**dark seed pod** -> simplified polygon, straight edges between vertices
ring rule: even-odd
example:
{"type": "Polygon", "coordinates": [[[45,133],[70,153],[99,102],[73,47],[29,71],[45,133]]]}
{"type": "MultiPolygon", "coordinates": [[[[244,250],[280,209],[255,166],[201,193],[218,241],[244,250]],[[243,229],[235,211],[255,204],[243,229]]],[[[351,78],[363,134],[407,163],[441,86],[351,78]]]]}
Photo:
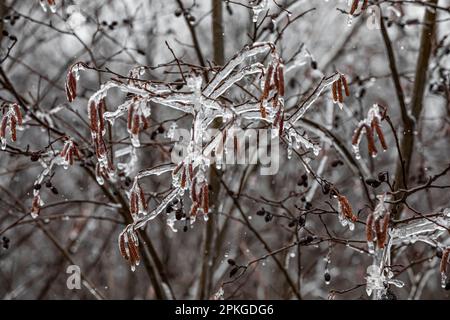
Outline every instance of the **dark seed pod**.
{"type": "Polygon", "coordinates": [[[231,278],[236,274],[239,269],[238,267],[235,267],[230,271],[229,276],[231,278]]]}
{"type": "Polygon", "coordinates": [[[366,184],[374,188],[376,188],[380,186],[381,182],[377,180],[372,178],[369,178],[365,180],[366,184]]]}
{"type": "Polygon", "coordinates": [[[265,216],[265,222],[267,222],[267,223],[273,220],[273,216],[272,214],[267,212],[265,216]]]}
{"type": "Polygon", "coordinates": [[[327,183],[325,183],[322,187],[322,191],[324,194],[328,194],[330,191],[330,185],[327,183]]]}
{"type": "Polygon", "coordinates": [[[263,216],[267,213],[266,212],[264,208],[261,209],[256,212],[256,214],[259,216],[263,216]]]}
{"type": "Polygon", "coordinates": [[[387,172],[385,171],[378,173],[378,179],[381,183],[382,182],[386,181],[387,177],[387,172]]]}
{"type": "Polygon", "coordinates": [[[183,216],[183,210],[181,209],[177,209],[175,213],[175,216],[177,220],[181,220],[183,216]]]}
{"type": "Polygon", "coordinates": [[[30,157],[30,159],[33,163],[34,162],[38,161],[40,157],[38,153],[32,153],[30,157]]]}
{"type": "Polygon", "coordinates": [[[233,266],[237,265],[236,264],[235,260],[231,259],[228,259],[227,262],[229,265],[233,266]]]}

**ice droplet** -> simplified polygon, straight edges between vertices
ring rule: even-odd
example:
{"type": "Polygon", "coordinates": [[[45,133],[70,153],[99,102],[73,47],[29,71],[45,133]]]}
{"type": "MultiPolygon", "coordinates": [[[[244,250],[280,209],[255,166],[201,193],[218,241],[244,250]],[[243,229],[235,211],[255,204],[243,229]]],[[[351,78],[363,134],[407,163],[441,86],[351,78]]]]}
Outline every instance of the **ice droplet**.
{"type": "Polygon", "coordinates": [[[446,273],[445,272],[441,272],[441,287],[444,288],[446,287],[447,277],[446,273]]]}
{"type": "Polygon", "coordinates": [[[350,27],[352,26],[353,22],[353,17],[352,15],[348,15],[347,22],[347,26],[350,27]]]}

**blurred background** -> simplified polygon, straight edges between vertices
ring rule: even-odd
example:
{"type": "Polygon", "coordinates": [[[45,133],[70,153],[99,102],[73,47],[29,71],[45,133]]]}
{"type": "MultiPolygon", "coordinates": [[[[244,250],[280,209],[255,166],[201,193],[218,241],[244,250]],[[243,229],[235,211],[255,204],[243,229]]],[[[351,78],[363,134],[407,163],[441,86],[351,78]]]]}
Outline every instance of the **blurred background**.
{"type": "MultiPolygon", "coordinates": [[[[387,185],[369,186],[363,181],[386,171],[394,179],[398,154],[393,133],[386,122],[383,127],[389,149],[374,158],[368,156],[363,138],[361,166],[367,167],[369,175],[361,179],[336,150],[337,143],[352,155],[351,139],[355,129],[374,103],[384,104],[400,139],[404,135],[398,103],[379,20],[382,13],[393,48],[406,104],[411,104],[424,12],[425,6],[404,1],[369,1],[372,11],[364,12],[349,21],[347,1],[270,0],[255,24],[253,7],[265,2],[195,0],[54,1],[13,1],[1,0],[2,26],[0,80],[0,100],[8,103],[22,101],[25,127],[0,155],[0,298],[5,299],[152,299],[157,298],[294,299],[293,286],[302,299],[370,299],[365,292],[366,270],[373,260],[367,253],[364,221],[373,208],[375,196],[390,190],[387,185]],[[221,66],[246,45],[261,41],[273,41],[285,63],[286,107],[293,110],[306,99],[322,78],[338,71],[345,74],[350,84],[351,94],[341,109],[332,102],[330,90],[325,91],[304,117],[330,131],[334,138],[302,128],[323,149],[317,157],[310,153],[303,156],[317,174],[331,183],[348,198],[358,219],[354,232],[340,225],[337,215],[337,204],[307,172],[299,157],[288,159],[285,145],[280,148],[280,170],[275,176],[261,176],[255,168],[246,166],[226,166],[221,177],[231,190],[220,189],[214,206],[210,232],[202,218],[183,232],[184,222],[177,222],[175,233],[167,225],[163,214],[145,226],[146,239],[140,246],[151,258],[148,265],[142,262],[134,273],[118,251],[117,238],[127,223],[120,199],[126,199],[134,176],[139,170],[170,162],[170,151],[173,144],[166,132],[174,121],[181,128],[189,128],[193,118],[159,105],[152,105],[149,128],[142,132],[137,162],[128,175],[121,174],[116,182],[100,186],[92,173],[95,163],[88,124],[87,101],[114,73],[126,76],[132,67],[142,65],[151,67],[142,78],[168,82],[179,81],[180,75],[175,65],[165,65],[173,60],[172,52],[185,63],[200,66],[199,49],[206,67],[221,66]],[[43,169],[38,155],[62,147],[61,133],[74,137],[85,157],[66,170],[59,166],[42,184],[40,192],[45,203],[36,221],[29,216],[35,181],[43,169]],[[106,72],[87,70],[80,73],[76,101],[68,103],[65,92],[65,79],[70,66],[79,60],[106,72]],[[212,9],[214,3],[221,8],[222,35],[223,61],[214,44],[212,9]],[[84,279],[81,289],[68,289],[69,265],[78,265],[84,279]],[[308,236],[315,238],[304,245],[291,244],[308,236]],[[155,281],[161,284],[162,292],[155,291],[155,281]],[[248,267],[236,270],[235,265],[248,267]]],[[[439,0],[437,34],[430,35],[432,46],[420,123],[416,124],[414,152],[409,175],[410,187],[427,183],[427,177],[441,172],[449,165],[450,109],[448,20],[450,1],[439,0]]],[[[392,288],[392,293],[400,299],[449,299],[449,292],[440,286],[439,259],[434,248],[421,242],[394,249],[392,263],[395,277],[406,283],[402,288],[392,288]]],[[[449,189],[430,188],[409,196],[401,218],[440,212],[450,205],[449,189]]],[[[170,179],[164,175],[141,180],[150,207],[155,207],[170,186],[170,179]]],[[[130,144],[125,119],[119,119],[115,124],[107,143],[117,150],[130,144]]],[[[127,98],[121,90],[111,90],[107,97],[108,110],[113,110],[127,98]]],[[[449,174],[439,178],[439,185],[449,185],[449,174]]],[[[447,231],[440,240],[444,246],[449,243],[447,231]]],[[[232,93],[230,99],[238,101],[240,92],[232,93]]]]}

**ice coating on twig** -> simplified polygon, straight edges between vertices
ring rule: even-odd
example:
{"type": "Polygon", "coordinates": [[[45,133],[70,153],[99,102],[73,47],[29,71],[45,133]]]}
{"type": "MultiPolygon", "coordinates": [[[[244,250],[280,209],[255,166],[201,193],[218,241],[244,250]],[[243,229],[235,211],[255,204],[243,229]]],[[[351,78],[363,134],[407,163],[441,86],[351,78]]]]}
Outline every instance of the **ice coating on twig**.
{"type": "MultiPolygon", "coordinates": [[[[140,228],[166,210],[167,214],[167,225],[176,232],[176,220],[189,220],[192,224],[198,215],[207,220],[210,209],[208,190],[208,170],[211,163],[210,156],[212,152],[228,152],[220,149],[225,145],[233,145],[233,137],[241,128],[241,121],[247,119],[259,119],[270,125],[272,138],[279,136],[285,138],[288,143],[288,154],[301,147],[312,150],[318,156],[320,145],[311,141],[306,132],[300,132],[297,122],[314,103],[325,89],[333,83],[338,74],[323,79],[314,91],[292,116],[285,115],[285,66],[271,42],[262,42],[246,46],[215,73],[211,81],[205,84],[202,76],[194,72],[183,78],[186,82],[184,86],[175,90],[169,86],[146,80],[139,79],[146,69],[139,66],[130,70],[127,78],[115,78],[105,83],[89,98],[88,109],[92,139],[94,143],[97,157],[96,176],[99,184],[115,178],[118,170],[129,176],[133,173],[138,161],[136,151],[141,145],[139,137],[141,131],[147,129],[151,109],[150,104],[154,103],[190,114],[193,118],[189,137],[182,142],[186,145],[186,151],[178,164],[168,164],[140,171],[135,175],[133,184],[128,195],[130,203],[130,213],[134,221],[126,230],[140,228]],[[119,117],[127,117],[127,130],[130,136],[131,146],[116,151],[115,158],[128,157],[128,162],[119,161],[116,167],[112,165],[111,156],[105,140],[106,128],[103,122],[108,121],[113,127],[119,117]],[[140,180],[153,175],[162,175],[171,173],[172,188],[160,203],[153,209],[147,209],[145,195],[140,180]],[[230,88],[248,79],[260,85],[261,94],[257,101],[247,101],[240,105],[226,104],[220,98],[225,96],[229,100],[230,88]],[[127,94],[127,101],[107,112],[105,107],[108,90],[116,88],[127,94]],[[192,202],[190,213],[182,216],[169,209],[176,203],[180,203],[187,191],[192,202]],[[223,132],[219,130],[210,137],[205,134],[216,118],[221,118],[224,124],[223,132]],[[259,60],[267,59],[267,66],[259,60]]],[[[67,86],[69,100],[76,97],[74,81],[70,78],[67,86]]],[[[166,133],[166,138],[173,139],[177,128],[174,122],[166,133]]],[[[126,239],[125,232],[122,235],[124,243],[126,239]]],[[[124,248],[124,257],[129,257],[124,248]]]]}
{"type": "MultiPolygon", "coordinates": [[[[426,217],[417,219],[394,228],[390,228],[388,232],[389,238],[387,245],[384,248],[376,250],[373,254],[374,261],[372,265],[367,268],[367,276],[366,291],[369,296],[374,292],[374,299],[380,299],[383,294],[385,294],[389,284],[392,284],[398,287],[402,287],[404,283],[396,279],[393,279],[394,275],[389,266],[391,265],[391,250],[393,246],[413,244],[417,242],[423,242],[435,248],[445,248],[444,244],[439,242],[438,239],[444,232],[450,228],[450,209],[445,209],[442,213],[434,217],[426,217]]],[[[445,255],[448,249],[445,249],[441,263],[441,284],[445,287],[447,279],[446,269],[447,261],[445,255]]],[[[374,211],[374,216],[379,216],[386,213],[385,200],[385,196],[378,196],[380,201],[374,211]]]]}
{"type": "Polygon", "coordinates": [[[252,21],[255,23],[257,22],[259,17],[262,12],[263,11],[268,9],[268,0],[257,0],[258,3],[252,7],[253,13],[252,21]]]}

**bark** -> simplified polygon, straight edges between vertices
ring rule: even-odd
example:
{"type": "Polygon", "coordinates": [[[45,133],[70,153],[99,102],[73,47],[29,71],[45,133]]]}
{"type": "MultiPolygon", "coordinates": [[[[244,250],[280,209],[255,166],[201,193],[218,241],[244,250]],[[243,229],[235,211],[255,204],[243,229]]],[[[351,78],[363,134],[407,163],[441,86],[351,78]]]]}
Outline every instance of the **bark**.
{"type": "MultiPolygon", "coordinates": [[[[396,168],[395,179],[395,190],[407,188],[408,181],[414,147],[415,135],[423,108],[423,102],[427,75],[432,48],[433,39],[435,35],[436,21],[436,11],[425,9],[418,58],[416,67],[415,78],[413,89],[413,94],[411,102],[410,113],[411,121],[404,122],[404,132],[403,139],[401,143],[401,152],[404,164],[398,163],[396,168]]],[[[430,0],[428,4],[437,5],[438,0],[430,0]]],[[[397,219],[401,211],[399,206],[396,211],[397,219]]]]}
{"type": "MultiPolygon", "coordinates": [[[[209,174],[210,196],[209,202],[211,207],[209,215],[209,219],[206,225],[205,235],[204,235],[202,268],[200,276],[198,299],[204,299],[209,297],[210,293],[213,271],[210,267],[210,263],[214,252],[211,252],[215,231],[218,198],[220,191],[220,175],[211,167],[209,174]]],[[[212,10],[213,59],[215,63],[222,66],[225,63],[224,58],[224,48],[222,2],[221,0],[211,0],[212,10]]],[[[218,119],[213,123],[213,127],[217,129],[221,126],[222,121],[218,119]]]]}

